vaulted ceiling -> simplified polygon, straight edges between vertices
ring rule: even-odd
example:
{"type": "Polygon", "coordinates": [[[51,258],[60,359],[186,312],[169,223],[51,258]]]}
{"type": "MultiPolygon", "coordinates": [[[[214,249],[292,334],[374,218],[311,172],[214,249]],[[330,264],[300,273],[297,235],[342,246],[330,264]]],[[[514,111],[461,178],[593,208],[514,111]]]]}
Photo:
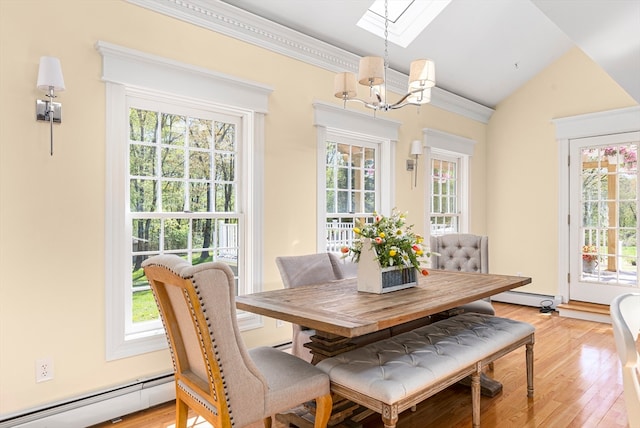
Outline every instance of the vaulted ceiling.
{"type": "MultiPolygon", "coordinates": [[[[435,61],[438,87],[488,107],[493,107],[575,45],[579,47],[598,64],[640,104],[640,0],[453,0],[415,40],[405,48],[389,43],[389,67],[408,75],[410,61],[419,58],[430,58],[435,61]]],[[[243,10],[315,38],[360,56],[371,55],[384,56],[384,40],[355,25],[372,4],[374,0],[221,0],[243,10]]],[[[201,3],[211,3],[219,0],[209,0],[201,3]]],[[[419,3],[427,0],[412,0],[419,3]]]]}
{"type": "MultiPolygon", "coordinates": [[[[452,0],[438,16],[405,48],[390,42],[388,49],[390,69],[387,75],[387,88],[399,94],[406,92],[410,64],[413,59],[429,58],[435,61],[437,86],[432,91],[431,103],[436,106],[486,123],[499,103],[569,50],[576,46],[603,68],[630,96],[640,103],[640,0],[452,0]]],[[[358,58],[369,55],[384,56],[384,39],[359,27],[358,22],[375,0],[126,0],[132,3],[333,71],[357,71],[358,58]]],[[[430,0],[389,0],[390,4],[397,2],[420,5],[430,0]]],[[[422,20],[405,11],[405,15],[416,21],[422,20]]]]}

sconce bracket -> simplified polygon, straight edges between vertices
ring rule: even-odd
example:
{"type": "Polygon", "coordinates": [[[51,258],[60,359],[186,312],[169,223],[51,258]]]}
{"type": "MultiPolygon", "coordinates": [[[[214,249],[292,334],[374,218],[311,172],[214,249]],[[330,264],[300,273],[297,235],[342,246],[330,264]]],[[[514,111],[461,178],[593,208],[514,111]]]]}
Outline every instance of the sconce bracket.
{"type": "Polygon", "coordinates": [[[407,159],[406,162],[406,170],[409,171],[414,171],[415,165],[415,160],[413,159],[407,159]]]}
{"type": "MultiPolygon", "coordinates": [[[[44,121],[49,122],[49,116],[50,112],[49,105],[50,101],[42,100],[36,100],[36,119],[39,121],[44,121]]],[[[61,123],[61,103],[52,102],[53,110],[53,123],[61,123]]]]}

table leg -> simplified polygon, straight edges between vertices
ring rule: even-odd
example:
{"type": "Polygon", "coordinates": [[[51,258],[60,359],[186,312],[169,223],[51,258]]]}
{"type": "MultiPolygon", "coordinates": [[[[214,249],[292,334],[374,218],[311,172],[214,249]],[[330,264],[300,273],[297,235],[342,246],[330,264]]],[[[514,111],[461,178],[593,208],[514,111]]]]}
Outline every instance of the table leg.
{"type": "Polygon", "coordinates": [[[311,336],[311,342],[305,343],[303,346],[311,350],[313,357],[311,363],[314,365],[323,360],[335,356],[353,349],[358,346],[352,342],[350,338],[340,336],[320,331],[316,331],[315,335],[311,336]]]}

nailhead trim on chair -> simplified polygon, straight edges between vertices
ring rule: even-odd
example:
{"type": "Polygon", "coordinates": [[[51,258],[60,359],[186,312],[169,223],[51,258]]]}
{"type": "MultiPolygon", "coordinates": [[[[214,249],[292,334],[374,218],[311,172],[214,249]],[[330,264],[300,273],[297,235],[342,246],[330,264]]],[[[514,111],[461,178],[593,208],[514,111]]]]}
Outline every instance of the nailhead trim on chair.
{"type": "Polygon", "coordinates": [[[202,399],[200,395],[195,393],[193,390],[183,383],[184,382],[179,381],[178,386],[193,399],[201,405],[206,408],[212,413],[217,416],[218,414],[218,409],[214,406],[213,406],[208,402],[202,399]]]}
{"type": "MultiPolygon", "coordinates": [[[[208,331],[212,344],[220,371],[224,388],[225,398],[230,419],[231,427],[235,426],[234,418],[230,403],[225,379],[221,362],[218,357],[217,346],[206,311],[203,306],[199,288],[192,276],[185,277],[166,266],[155,263],[149,266],[158,266],[167,269],[175,275],[185,279],[191,280],[194,287],[195,291],[199,298],[203,314],[207,322],[208,331]]],[[[213,394],[214,400],[219,401],[213,377],[213,373],[212,369],[208,363],[208,359],[205,354],[206,367],[208,376],[213,389],[213,394]]],[[[178,385],[193,398],[206,407],[210,409],[209,403],[203,401],[199,395],[190,390],[186,385],[178,382],[178,385]]],[[[191,313],[192,320],[195,320],[195,312],[192,301],[189,298],[188,293],[184,291],[186,301],[191,313]]],[[[204,353],[205,347],[203,346],[204,340],[201,330],[197,327],[198,337],[201,343],[201,348],[204,353]]],[[[169,347],[174,367],[174,372],[177,372],[177,367],[176,358],[170,345],[169,347]]],[[[165,326],[164,330],[167,339],[167,343],[171,343],[165,326]]],[[[160,307],[154,293],[153,293],[157,306],[160,307]]],[[[216,415],[218,414],[216,408],[212,408],[216,415]]],[[[161,316],[163,324],[164,319],[161,316]]]]}
{"type": "MultiPolygon", "coordinates": [[[[177,367],[176,358],[173,351],[173,347],[169,345],[169,349],[172,361],[174,372],[175,374],[177,371],[177,367]]],[[[166,339],[168,344],[171,343],[167,328],[164,324],[164,319],[162,316],[161,318],[163,325],[166,339]]],[[[156,297],[155,293],[152,293],[153,296],[156,303],[157,308],[161,307],[159,302],[157,298],[156,297]]]]}
{"type": "MultiPolygon", "coordinates": [[[[212,330],[209,322],[209,318],[203,305],[203,303],[198,285],[195,280],[190,277],[195,290],[199,298],[203,315],[207,321],[208,337],[211,340],[215,355],[216,360],[218,365],[224,390],[224,395],[232,427],[235,426],[234,416],[232,410],[222,364],[219,358],[219,354],[217,350],[218,347],[212,330]]],[[[214,385],[212,368],[207,362],[207,372],[209,376],[211,385],[214,385]]],[[[204,343],[204,336],[198,327],[198,333],[201,344],[201,349],[205,350],[204,343]]],[[[219,400],[215,386],[213,386],[213,395],[215,400],[219,402],[219,400]]],[[[205,361],[209,362],[206,354],[205,356],[205,361]]],[[[193,313],[191,302],[189,302],[190,307],[193,313]]]]}

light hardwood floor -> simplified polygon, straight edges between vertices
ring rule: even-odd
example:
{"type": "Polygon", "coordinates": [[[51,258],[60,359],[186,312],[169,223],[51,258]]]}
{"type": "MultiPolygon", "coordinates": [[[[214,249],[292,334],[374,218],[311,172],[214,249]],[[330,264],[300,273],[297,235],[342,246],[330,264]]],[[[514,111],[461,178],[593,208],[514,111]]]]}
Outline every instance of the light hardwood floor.
{"type": "MultiPolygon", "coordinates": [[[[503,391],[494,398],[482,397],[481,408],[481,426],[486,427],[518,428],[523,427],[597,427],[610,428],[627,426],[627,418],[622,395],[622,380],[611,325],[559,317],[556,312],[552,315],[543,315],[535,308],[499,303],[494,303],[498,315],[528,322],[536,326],[536,343],[534,349],[535,394],[533,399],[527,399],[524,349],[517,350],[496,361],[494,372],[488,374],[503,383],[503,391]]],[[[413,412],[407,411],[401,414],[397,428],[449,427],[471,427],[471,403],[469,389],[455,385],[425,401],[413,412]]],[[[95,426],[101,428],[165,428],[174,427],[174,404],[170,403],[146,411],[124,417],[117,423],[109,422],[95,426]]],[[[380,416],[375,414],[364,420],[363,428],[383,428],[380,416]]],[[[189,427],[205,428],[211,425],[192,417],[189,427]]],[[[277,428],[283,425],[275,423],[277,428]]]]}

